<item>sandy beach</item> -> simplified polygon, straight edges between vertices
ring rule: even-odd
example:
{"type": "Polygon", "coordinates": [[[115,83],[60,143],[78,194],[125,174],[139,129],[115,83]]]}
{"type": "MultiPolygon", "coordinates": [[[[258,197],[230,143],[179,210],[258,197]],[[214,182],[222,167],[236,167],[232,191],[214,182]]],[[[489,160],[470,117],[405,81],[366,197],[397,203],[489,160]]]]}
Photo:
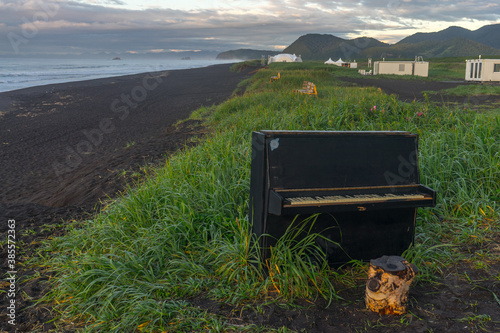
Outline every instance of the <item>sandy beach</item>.
{"type": "MultiPolygon", "coordinates": [[[[160,163],[171,153],[187,145],[190,137],[203,134],[205,130],[197,121],[189,121],[179,126],[173,126],[179,121],[188,118],[193,111],[201,107],[219,104],[231,96],[239,82],[249,77],[248,72],[230,72],[231,63],[200,68],[149,73],[36,87],[0,93],[0,177],[2,184],[0,191],[0,233],[6,236],[8,219],[15,219],[18,243],[30,244],[62,233],[61,228],[49,227],[74,219],[79,220],[100,209],[102,201],[115,196],[135,180],[131,175],[146,165],[160,163]]],[[[25,322],[29,331],[37,326],[47,328],[42,322],[50,320],[50,310],[35,308],[27,312],[19,311],[19,323],[25,322]]],[[[44,293],[45,283],[43,277],[20,285],[20,290],[35,299],[44,293]]],[[[28,299],[18,299],[21,309],[34,303],[28,299]]],[[[20,275],[26,277],[37,273],[26,266],[20,275]]],[[[30,257],[37,245],[20,250],[25,251],[25,259],[30,257]]]]}
{"type": "Polygon", "coordinates": [[[60,184],[91,176],[100,164],[111,170],[125,169],[132,163],[126,160],[124,166],[117,158],[147,161],[169,151],[170,147],[157,146],[142,150],[160,141],[165,141],[173,124],[188,117],[198,107],[218,104],[229,97],[240,81],[247,76],[243,73],[230,72],[228,64],[202,68],[151,73],[29,88],[0,94],[1,125],[0,130],[1,145],[0,156],[2,163],[0,174],[3,184],[0,194],[0,204],[35,203],[52,207],[88,205],[88,192],[95,191],[94,186],[85,181],[86,190],[74,188],[68,193],[61,193],[65,188],[60,184]]]}

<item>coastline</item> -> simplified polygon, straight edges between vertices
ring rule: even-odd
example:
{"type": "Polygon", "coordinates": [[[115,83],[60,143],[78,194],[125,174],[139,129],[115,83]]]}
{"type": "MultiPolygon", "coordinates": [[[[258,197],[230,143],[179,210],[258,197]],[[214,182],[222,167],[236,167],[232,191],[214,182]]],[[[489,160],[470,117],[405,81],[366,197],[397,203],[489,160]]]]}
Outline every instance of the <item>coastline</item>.
{"type": "Polygon", "coordinates": [[[118,61],[114,61],[110,59],[63,59],[51,58],[46,59],[22,58],[16,59],[0,58],[0,92],[9,92],[33,87],[92,80],[124,76],[135,75],[144,73],[201,68],[215,65],[239,62],[236,60],[226,60],[226,61],[214,59],[197,59],[188,61],[184,60],[168,59],[126,59],[118,61]]]}
{"type": "MultiPolygon", "coordinates": [[[[15,221],[18,245],[23,254],[20,264],[36,255],[42,240],[65,234],[68,221],[83,221],[99,211],[109,198],[114,198],[143,176],[145,166],[162,164],[169,155],[192,144],[190,138],[203,136],[207,131],[200,122],[191,120],[175,125],[181,120],[186,120],[195,109],[220,104],[231,96],[240,82],[250,76],[249,72],[230,72],[231,63],[198,68],[147,73],[42,86],[0,93],[0,153],[2,186],[0,190],[0,232],[5,240],[9,227],[6,221],[15,221]]],[[[50,290],[49,274],[45,269],[19,265],[17,276],[20,280],[17,293],[30,296],[16,299],[18,330],[30,331],[34,328],[46,330],[55,329],[54,324],[48,322],[55,317],[49,309],[34,304],[50,290]]],[[[8,320],[3,320],[0,329],[4,329],[8,320]]],[[[0,251],[7,256],[7,246],[0,251]]],[[[2,299],[2,306],[7,305],[2,299]]]]}
{"type": "MultiPolygon", "coordinates": [[[[36,183],[46,183],[48,179],[57,184],[81,168],[92,164],[113,152],[117,152],[131,146],[148,143],[165,134],[166,129],[182,119],[188,118],[191,112],[201,107],[219,104],[230,96],[240,81],[246,77],[246,73],[236,73],[229,70],[231,63],[197,68],[147,73],[39,86],[0,93],[0,115],[2,122],[0,129],[1,144],[0,158],[4,162],[0,175],[7,185],[0,191],[0,203],[33,202],[49,206],[64,206],[68,204],[80,204],[79,200],[50,199],[51,193],[39,194],[20,192],[20,188],[37,192],[36,183]]],[[[39,186],[47,191],[47,185],[39,186]]]]}

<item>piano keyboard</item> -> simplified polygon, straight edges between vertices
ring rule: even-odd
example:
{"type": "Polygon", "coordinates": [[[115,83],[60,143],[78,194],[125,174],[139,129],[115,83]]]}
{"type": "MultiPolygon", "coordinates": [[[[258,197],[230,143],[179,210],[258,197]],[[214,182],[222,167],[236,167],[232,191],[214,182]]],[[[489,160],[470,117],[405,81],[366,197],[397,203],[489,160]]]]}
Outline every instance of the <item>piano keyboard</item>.
{"type": "Polygon", "coordinates": [[[388,193],[388,194],[379,195],[377,194],[365,194],[345,195],[323,196],[319,196],[311,197],[307,196],[301,197],[290,197],[285,199],[289,201],[290,205],[306,205],[311,204],[315,205],[320,204],[353,203],[376,201],[397,200],[409,200],[423,199],[426,197],[421,194],[399,194],[397,195],[388,193]]]}

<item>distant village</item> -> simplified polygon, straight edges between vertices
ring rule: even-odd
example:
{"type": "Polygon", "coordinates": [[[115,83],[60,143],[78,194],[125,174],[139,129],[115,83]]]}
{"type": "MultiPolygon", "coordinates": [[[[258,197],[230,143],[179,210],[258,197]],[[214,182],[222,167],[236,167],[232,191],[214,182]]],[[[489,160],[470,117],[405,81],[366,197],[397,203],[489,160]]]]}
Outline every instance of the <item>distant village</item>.
{"type": "MultiPolygon", "coordinates": [[[[372,62],[372,58],[368,58],[367,62],[369,70],[361,69],[357,71],[362,75],[380,75],[384,74],[395,75],[411,75],[415,76],[428,77],[429,66],[429,62],[425,61],[422,56],[416,56],[414,61],[384,61],[386,60],[372,62]]],[[[466,60],[465,81],[490,82],[500,82],[500,59],[481,59],[480,55],[477,59],[466,60]]],[[[300,55],[282,53],[274,56],[269,56],[267,63],[269,64],[277,62],[303,62],[300,55]]],[[[358,65],[356,61],[345,61],[340,58],[335,61],[330,58],[323,63],[328,65],[332,65],[341,67],[357,69],[358,65]]]]}

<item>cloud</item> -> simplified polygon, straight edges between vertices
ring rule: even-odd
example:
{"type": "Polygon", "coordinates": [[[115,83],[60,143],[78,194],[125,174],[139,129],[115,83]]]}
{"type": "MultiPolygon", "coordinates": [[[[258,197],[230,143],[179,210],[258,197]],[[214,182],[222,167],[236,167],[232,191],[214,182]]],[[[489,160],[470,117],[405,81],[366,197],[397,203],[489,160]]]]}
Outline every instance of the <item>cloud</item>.
{"type": "Polygon", "coordinates": [[[306,2],[299,0],[283,0],[256,2],[237,1],[230,5],[183,10],[160,8],[137,10],[127,9],[125,1],[117,0],[68,1],[64,0],[0,0],[0,34],[9,38],[0,38],[0,55],[77,52],[149,52],[153,50],[210,50],[221,51],[238,48],[273,49],[278,45],[287,46],[302,35],[309,33],[332,34],[339,37],[352,38],[364,35],[392,42],[419,31],[425,32],[443,29],[451,25],[461,25],[472,30],[484,25],[500,22],[500,4],[481,0],[473,2],[454,1],[364,0],[358,2],[310,0],[306,2]]]}
{"type": "Polygon", "coordinates": [[[200,52],[203,50],[183,50],[175,49],[171,49],[167,51],[177,53],[188,52],[200,52]]]}

